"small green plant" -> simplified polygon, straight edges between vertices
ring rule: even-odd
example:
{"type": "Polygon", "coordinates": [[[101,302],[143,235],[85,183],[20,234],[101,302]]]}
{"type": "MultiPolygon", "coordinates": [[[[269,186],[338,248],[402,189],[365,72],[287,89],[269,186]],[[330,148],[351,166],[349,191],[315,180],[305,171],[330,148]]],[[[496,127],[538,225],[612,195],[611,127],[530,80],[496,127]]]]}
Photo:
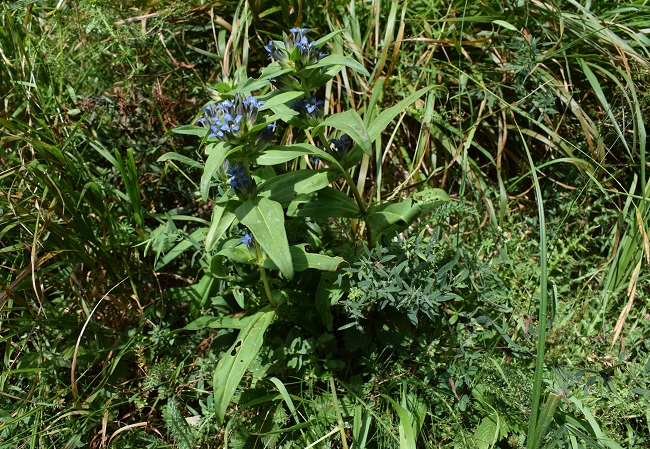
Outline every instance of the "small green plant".
{"type": "MultiPolygon", "coordinates": [[[[325,45],[341,33],[334,32],[315,41],[308,40],[308,29],[294,28],[279,41],[270,41],[265,48],[272,61],[255,81],[242,75],[232,84],[222,82],[215,86],[218,99],[205,106],[195,124],[177,128],[174,132],[201,137],[206,155],[200,185],[201,198],[214,204],[210,226],[193,234],[204,252],[204,261],[210,272],[207,276],[226,281],[237,304],[247,314],[235,320],[239,335],[220,360],[214,374],[214,394],[218,421],[223,421],[228,406],[243,375],[259,354],[267,329],[276,320],[292,321],[316,334],[332,327],[327,276],[319,277],[318,272],[333,272],[346,262],[346,247],[354,247],[363,239],[371,247],[405,229],[418,218],[448,199],[443,190],[435,189],[422,190],[408,198],[379,202],[366,202],[350,173],[396,115],[434,86],[421,89],[366,123],[353,109],[327,115],[319,91],[345,67],[368,77],[367,71],[353,58],[339,54],[326,54],[325,45]],[[335,221],[350,230],[344,239],[326,239],[335,221]],[[293,134],[293,143],[276,144],[277,134],[293,134]]],[[[439,297],[429,304],[406,305],[419,293],[415,291],[394,305],[415,322],[418,309],[433,318],[437,304],[449,294],[443,286],[439,297]]],[[[159,159],[185,161],[185,157],[175,153],[167,153],[159,159]]],[[[438,273],[436,288],[446,282],[448,267],[438,273]]],[[[430,249],[422,255],[427,265],[430,249]]],[[[413,288],[430,289],[432,285],[422,285],[413,288]]]]}

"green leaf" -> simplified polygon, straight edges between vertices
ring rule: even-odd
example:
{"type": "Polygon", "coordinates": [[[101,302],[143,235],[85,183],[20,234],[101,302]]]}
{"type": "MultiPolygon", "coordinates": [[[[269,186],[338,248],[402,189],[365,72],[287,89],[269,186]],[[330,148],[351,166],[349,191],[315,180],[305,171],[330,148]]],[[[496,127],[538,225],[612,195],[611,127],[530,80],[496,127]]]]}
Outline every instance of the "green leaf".
{"type": "Polygon", "coordinates": [[[315,197],[304,203],[296,206],[293,216],[302,217],[326,218],[333,217],[338,218],[342,217],[351,218],[361,218],[362,215],[356,202],[344,193],[331,187],[327,187],[317,192],[315,197]]]}
{"type": "Polygon", "coordinates": [[[482,449],[487,449],[493,446],[496,442],[498,438],[498,426],[492,415],[482,419],[481,423],[480,423],[475,432],[474,437],[477,448],[482,449]]]}
{"type": "Polygon", "coordinates": [[[200,190],[203,200],[207,201],[211,181],[213,176],[221,166],[226,158],[233,150],[230,146],[223,142],[220,142],[212,147],[205,165],[204,171],[201,178],[200,185],[200,190]]]}
{"type": "Polygon", "coordinates": [[[431,85],[421,89],[410,95],[393,106],[381,112],[372,122],[368,127],[368,135],[371,142],[377,139],[392,120],[423,95],[433,89],[442,89],[442,86],[431,85]]]}
{"type": "Polygon", "coordinates": [[[561,396],[554,393],[550,393],[547,399],[541,407],[533,438],[535,443],[533,447],[537,448],[541,447],[543,440],[546,435],[550,425],[553,420],[557,408],[561,402],[561,396]]]}
{"type": "Polygon", "coordinates": [[[208,129],[202,126],[190,125],[184,125],[173,129],[172,132],[177,134],[192,135],[202,137],[206,136],[208,129]]]}
{"type": "Polygon", "coordinates": [[[155,268],[157,271],[172,261],[182,253],[193,247],[198,247],[200,242],[204,240],[209,228],[205,227],[196,230],[184,240],[179,243],[173,248],[162,258],[156,263],[155,268]]]}
{"type": "Polygon", "coordinates": [[[429,212],[440,205],[443,202],[447,202],[450,200],[448,194],[444,190],[437,188],[430,188],[428,189],[414,193],[411,197],[417,204],[423,212],[429,212]]]}
{"type": "MultiPolygon", "coordinates": [[[[290,252],[293,263],[294,271],[303,271],[310,268],[325,271],[336,271],[339,265],[345,261],[344,259],[338,256],[334,257],[320,254],[308,253],[305,249],[306,244],[303,244],[290,247],[290,252]]],[[[278,269],[272,260],[264,260],[263,267],[271,269],[278,269]]]]}
{"type": "Polygon", "coordinates": [[[509,30],[517,32],[518,30],[516,27],[508,22],[501,20],[493,20],[492,23],[493,23],[509,30]]]}
{"type": "Polygon", "coordinates": [[[369,135],[362,120],[354,110],[348,110],[343,112],[330,115],[321,122],[316,129],[320,128],[324,126],[329,126],[339,130],[346,134],[367,154],[371,154],[371,140],[369,139],[369,135]]]}
{"type": "Polygon", "coordinates": [[[215,412],[218,424],[223,424],[227,408],[241,380],[249,366],[258,354],[263,342],[265,331],[272,322],[275,316],[275,311],[265,308],[255,313],[241,330],[237,339],[219,361],[215,370],[213,379],[215,412]]]}
{"type": "Polygon", "coordinates": [[[215,256],[223,256],[228,258],[234,262],[245,264],[252,265],[256,263],[256,259],[254,255],[251,251],[245,244],[241,243],[241,239],[234,239],[228,242],[232,244],[219,251],[215,256]]]}
{"type": "Polygon", "coordinates": [[[169,152],[164,154],[157,159],[157,162],[164,162],[170,160],[178,161],[187,165],[194,168],[200,168],[204,166],[201,163],[186,156],[184,156],[175,152],[169,152]]]}
{"type": "Polygon", "coordinates": [[[235,218],[235,210],[242,202],[235,200],[229,200],[224,202],[219,202],[215,204],[212,215],[212,221],[205,240],[205,247],[206,251],[210,251],[223,235],[233,222],[235,218]]]}
{"type": "Polygon", "coordinates": [[[396,203],[385,203],[375,206],[370,210],[366,219],[366,223],[376,231],[383,233],[390,231],[399,231],[404,229],[410,225],[417,217],[421,211],[418,205],[413,203],[412,199],[408,199],[404,201],[396,203]]]}
{"type": "Polygon", "coordinates": [[[341,172],[344,170],[337,160],[330,154],[312,145],[304,143],[295,144],[280,146],[269,146],[260,157],[259,156],[256,162],[259,165],[275,165],[289,161],[301,156],[306,155],[316,156],[327,163],[329,167],[341,172]]]}
{"type": "Polygon", "coordinates": [[[411,422],[408,410],[387,395],[382,395],[382,397],[388,401],[395,409],[399,418],[399,433],[400,449],[416,449],[416,437],[411,422]]]}
{"type": "Polygon", "coordinates": [[[264,153],[257,158],[256,163],[259,165],[275,165],[287,162],[307,154],[302,149],[294,148],[293,149],[286,146],[281,146],[273,147],[269,146],[264,152],[264,153]]]}
{"type": "Polygon", "coordinates": [[[333,31],[314,42],[314,46],[318,48],[319,48],[325,43],[330,40],[334,37],[344,32],[344,30],[340,29],[339,30],[333,31]]]}
{"type": "Polygon", "coordinates": [[[288,203],[301,194],[311,193],[327,187],[336,177],[333,171],[328,169],[321,169],[317,170],[301,170],[289,172],[272,178],[260,186],[259,191],[260,196],[265,197],[282,204],[288,203]]]}
{"type": "Polygon", "coordinates": [[[364,75],[369,78],[370,74],[359,62],[354,59],[350,57],[337,54],[332,54],[320,60],[316,64],[307,67],[302,70],[310,70],[315,68],[333,66],[344,66],[364,75]]]}
{"type": "Polygon", "coordinates": [[[256,316],[254,315],[250,316],[236,318],[231,316],[216,317],[212,316],[202,316],[191,322],[180,330],[191,331],[213,328],[220,329],[242,329],[256,316]]]}
{"type": "Polygon", "coordinates": [[[252,233],[256,241],[287,279],[293,278],[294,272],[292,260],[286,233],[284,222],[284,213],[282,207],[279,203],[263,197],[258,197],[253,200],[249,200],[243,203],[236,211],[236,215],[240,222],[248,228],[252,233]]]}
{"type": "Polygon", "coordinates": [[[258,109],[261,111],[274,108],[280,105],[285,105],[300,97],[304,97],[305,93],[300,91],[292,91],[288,92],[284,92],[270,97],[264,101],[266,102],[258,109]]]}
{"type": "Polygon", "coordinates": [[[207,274],[202,276],[199,282],[188,286],[168,288],[165,292],[165,299],[174,303],[179,304],[185,302],[190,304],[192,312],[197,312],[204,308],[213,296],[218,290],[218,284],[213,276],[207,274]]]}

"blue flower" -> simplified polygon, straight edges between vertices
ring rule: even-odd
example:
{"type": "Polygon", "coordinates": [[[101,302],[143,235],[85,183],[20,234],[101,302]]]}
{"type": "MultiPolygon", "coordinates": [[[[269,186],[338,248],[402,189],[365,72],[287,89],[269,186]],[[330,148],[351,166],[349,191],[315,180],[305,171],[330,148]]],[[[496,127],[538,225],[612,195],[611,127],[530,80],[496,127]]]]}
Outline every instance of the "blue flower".
{"type": "MultiPolygon", "coordinates": [[[[316,45],[316,42],[310,41],[306,35],[310,30],[307,28],[291,28],[289,35],[283,33],[283,46],[271,41],[264,47],[269,57],[278,62],[282,68],[290,68],[295,70],[295,74],[304,68],[315,64],[328,54],[322,52],[316,45]]],[[[289,82],[285,83],[278,81],[282,87],[278,87],[282,90],[286,84],[293,84],[289,82]]],[[[291,74],[280,75],[280,78],[291,76],[291,74]]],[[[327,69],[323,67],[318,70],[323,72],[327,69]]]]}
{"type": "Polygon", "coordinates": [[[249,234],[247,232],[241,240],[242,243],[246,244],[246,246],[251,250],[254,244],[252,236],[249,234]]]}
{"type": "Polygon", "coordinates": [[[229,182],[230,186],[236,193],[240,200],[245,201],[256,196],[257,192],[255,181],[248,176],[244,167],[240,162],[236,164],[225,172],[230,176],[229,182]]]}
{"type": "Polygon", "coordinates": [[[305,106],[309,114],[313,114],[317,107],[322,105],[324,104],[323,100],[318,100],[317,101],[315,97],[312,97],[309,102],[305,102],[305,106]]]}
{"type": "Polygon", "coordinates": [[[202,125],[210,130],[208,134],[208,139],[215,139],[235,145],[244,145],[249,144],[256,148],[258,137],[257,133],[252,135],[249,131],[258,124],[258,116],[259,108],[264,104],[264,100],[259,100],[251,95],[246,98],[240,95],[237,95],[232,99],[225,100],[215,105],[211,104],[203,108],[203,116],[197,120],[197,123],[202,125]]]}
{"type": "Polygon", "coordinates": [[[339,139],[334,138],[330,140],[330,150],[332,150],[335,156],[339,159],[343,158],[347,155],[350,148],[352,147],[353,143],[347,134],[343,134],[339,139]]]}
{"type": "Polygon", "coordinates": [[[313,96],[308,101],[297,99],[291,106],[291,108],[299,113],[298,119],[308,126],[317,126],[323,119],[324,114],[323,109],[324,100],[320,100],[313,96]]]}
{"type": "Polygon", "coordinates": [[[250,178],[246,175],[245,170],[242,164],[236,164],[235,166],[227,170],[226,174],[230,175],[230,180],[229,180],[231,188],[240,188],[245,187],[250,180],[250,178]]]}

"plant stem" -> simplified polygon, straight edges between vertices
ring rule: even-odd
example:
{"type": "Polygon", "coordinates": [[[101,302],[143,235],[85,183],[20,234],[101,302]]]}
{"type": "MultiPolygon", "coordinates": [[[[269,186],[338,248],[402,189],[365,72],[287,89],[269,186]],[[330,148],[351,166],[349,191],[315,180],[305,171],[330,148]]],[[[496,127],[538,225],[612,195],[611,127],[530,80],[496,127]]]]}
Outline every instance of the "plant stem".
{"type": "Polygon", "coordinates": [[[263,282],[265,291],[267,296],[269,300],[269,302],[272,308],[276,308],[277,305],[273,297],[269,279],[268,278],[265,268],[260,265],[260,272],[261,278],[263,282]]]}
{"type": "MultiPolygon", "coordinates": [[[[363,217],[367,216],[367,208],[365,202],[362,197],[356,184],[352,178],[346,170],[342,170],[342,175],[349,187],[363,217]]],[[[317,132],[317,135],[323,145],[327,147],[327,140],[324,135],[324,131],[321,127],[317,132]]],[[[370,247],[374,246],[374,244],[370,227],[366,226],[367,234],[367,240],[370,247]]],[[[313,139],[308,130],[304,130],[309,140],[313,143],[313,139]]]]}

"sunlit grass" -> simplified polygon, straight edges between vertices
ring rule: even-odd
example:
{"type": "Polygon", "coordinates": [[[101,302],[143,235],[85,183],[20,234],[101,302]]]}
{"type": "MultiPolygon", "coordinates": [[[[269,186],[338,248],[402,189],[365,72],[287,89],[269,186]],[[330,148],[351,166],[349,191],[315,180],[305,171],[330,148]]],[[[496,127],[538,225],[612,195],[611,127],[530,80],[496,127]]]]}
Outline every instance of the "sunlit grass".
{"type": "Polygon", "coordinates": [[[0,383],[0,447],[220,447],[226,441],[258,447],[546,447],[642,447],[649,443],[647,385],[648,204],[647,137],[650,15],[644,2],[592,2],[590,9],[580,3],[379,1],[326,3],[292,1],[287,9],[260,2],[138,4],[123,8],[113,4],[3,5],[0,32],[0,343],[4,363],[0,383]],[[233,336],[218,327],[195,332],[178,330],[205,313],[200,307],[226,308],[227,304],[196,303],[167,289],[195,281],[198,269],[191,253],[156,270],[155,251],[163,253],[194,232],[193,221],[171,217],[209,217],[211,206],[200,203],[188,178],[197,181],[197,174],[183,167],[155,162],[163,151],[176,151],[196,160],[199,156],[181,138],[164,139],[167,130],[191,121],[196,110],[210,98],[205,85],[236,79],[261,67],[268,36],[302,24],[323,32],[345,29],[331,51],[351,54],[372,73],[369,78],[343,71],[324,91],[331,112],[353,105],[366,123],[421,88],[437,85],[399,114],[353,175],[366,201],[382,201],[424,187],[443,187],[459,203],[475,208],[479,218],[451,213],[442,237],[454,242],[479,266],[468,282],[492,288],[467,299],[482,304],[478,311],[441,308],[445,330],[433,329],[368,356],[362,375],[337,379],[316,369],[295,380],[253,371],[223,427],[213,425],[212,370],[233,336]]]}

